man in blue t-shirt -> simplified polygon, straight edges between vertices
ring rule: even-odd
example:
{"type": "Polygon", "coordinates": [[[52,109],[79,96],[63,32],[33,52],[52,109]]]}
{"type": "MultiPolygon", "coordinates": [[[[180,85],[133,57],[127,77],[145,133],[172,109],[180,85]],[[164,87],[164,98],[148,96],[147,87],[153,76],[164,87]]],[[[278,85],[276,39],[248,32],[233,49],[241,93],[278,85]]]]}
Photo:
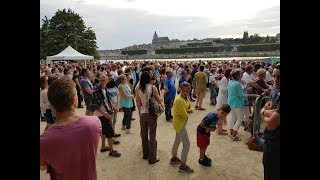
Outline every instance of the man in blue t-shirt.
{"type": "Polygon", "coordinates": [[[208,157],[205,154],[207,148],[210,143],[210,131],[215,131],[218,120],[221,119],[225,118],[230,112],[231,111],[231,107],[227,104],[223,104],[220,108],[217,109],[217,111],[213,111],[207,114],[200,123],[197,128],[197,145],[200,149],[200,156],[199,161],[198,159],[199,164],[210,167],[211,165],[212,160],[208,157]]]}
{"type": "Polygon", "coordinates": [[[166,120],[169,121],[174,118],[173,117],[171,111],[172,105],[173,107],[173,103],[176,93],[176,88],[174,83],[171,77],[173,76],[173,73],[170,71],[166,71],[166,77],[164,83],[164,94],[165,112],[166,120]]]}

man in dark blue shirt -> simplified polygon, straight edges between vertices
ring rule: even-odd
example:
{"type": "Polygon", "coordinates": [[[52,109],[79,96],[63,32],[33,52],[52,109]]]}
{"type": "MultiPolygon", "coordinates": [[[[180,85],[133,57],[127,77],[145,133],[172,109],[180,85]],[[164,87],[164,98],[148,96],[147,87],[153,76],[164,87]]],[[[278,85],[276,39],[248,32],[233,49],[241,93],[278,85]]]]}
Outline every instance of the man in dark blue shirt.
{"type": "Polygon", "coordinates": [[[218,120],[221,119],[225,118],[230,112],[231,108],[228,104],[224,104],[216,111],[211,112],[206,115],[198,126],[197,129],[197,145],[200,149],[200,153],[199,164],[210,167],[211,165],[211,159],[205,155],[206,150],[208,146],[210,143],[210,131],[215,131],[218,120]]]}
{"type": "Polygon", "coordinates": [[[166,76],[164,83],[164,94],[165,112],[166,120],[169,121],[174,118],[173,117],[171,111],[172,105],[173,107],[173,103],[176,93],[176,88],[174,83],[171,77],[173,76],[173,73],[170,71],[166,71],[166,76]]]}

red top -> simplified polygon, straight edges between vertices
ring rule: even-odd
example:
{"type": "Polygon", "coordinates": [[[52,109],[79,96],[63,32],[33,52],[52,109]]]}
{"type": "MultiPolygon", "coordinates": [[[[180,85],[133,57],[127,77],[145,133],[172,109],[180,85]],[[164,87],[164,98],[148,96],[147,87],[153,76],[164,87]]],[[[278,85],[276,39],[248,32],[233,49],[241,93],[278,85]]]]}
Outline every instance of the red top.
{"type": "Polygon", "coordinates": [[[63,180],[97,180],[96,159],[97,150],[101,132],[101,123],[97,116],[81,116],[78,120],[66,125],[60,126],[53,126],[44,132],[40,137],[40,165],[45,165],[48,167],[48,171],[52,179],[63,180]]]}

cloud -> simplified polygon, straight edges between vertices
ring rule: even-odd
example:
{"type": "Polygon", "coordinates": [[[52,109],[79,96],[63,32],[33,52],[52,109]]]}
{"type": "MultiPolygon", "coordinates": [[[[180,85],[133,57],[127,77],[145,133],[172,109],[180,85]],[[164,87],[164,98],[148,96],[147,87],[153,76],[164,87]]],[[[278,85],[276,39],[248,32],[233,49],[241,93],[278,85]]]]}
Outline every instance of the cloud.
{"type": "Polygon", "coordinates": [[[183,21],[188,22],[193,22],[193,20],[191,19],[186,19],[183,21]]]}
{"type": "MultiPolygon", "coordinates": [[[[183,40],[196,38],[199,39],[211,37],[242,37],[244,30],[248,31],[249,35],[257,33],[261,35],[274,35],[280,32],[280,5],[259,10],[253,13],[248,17],[238,15],[239,18],[224,18],[220,19],[217,15],[214,19],[210,16],[194,16],[191,11],[187,16],[183,12],[178,16],[168,14],[164,15],[160,13],[153,13],[142,8],[115,7],[114,3],[130,5],[134,5],[143,1],[139,0],[112,0],[98,1],[105,4],[93,3],[98,0],[66,0],[68,1],[60,0],[51,1],[49,0],[40,0],[40,26],[45,15],[50,19],[58,9],[70,8],[82,17],[87,27],[92,27],[92,30],[96,33],[98,49],[102,50],[107,49],[114,49],[121,48],[136,44],[144,44],[151,43],[154,31],[157,31],[159,36],[167,36],[171,39],[178,39],[183,40]]],[[[163,1],[150,0],[155,7],[162,7],[163,1]]],[[[233,14],[232,17],[238,14],[228,10],[228,13],[224,12],[224,14],[233,14]]],[[[179,9],[190,8],[181,4],[179,9]]],[[[205,4],[200,4],[195,7],[205,6],[205,4]]],[[[176,7],[166,5],[167,8],[174,8],[176,7]]],[[[172,4],[177,4],[175,0],[172,4]]],[[[212,9],[219,8],[214,6],[212,9]]]]}

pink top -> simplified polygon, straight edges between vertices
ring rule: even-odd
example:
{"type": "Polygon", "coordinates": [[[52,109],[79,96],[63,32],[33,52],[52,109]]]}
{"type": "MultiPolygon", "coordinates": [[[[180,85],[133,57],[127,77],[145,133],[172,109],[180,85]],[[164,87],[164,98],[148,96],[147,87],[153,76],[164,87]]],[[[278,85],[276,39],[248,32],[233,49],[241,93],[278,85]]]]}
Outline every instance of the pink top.
{"type": "Polygon", "coordinates": [[[97,180],[96,161],[96,157],[98,145],[101,133],[101,123],[97,116],[82,116],[77,120],[69,124],[62,126],[53,126],[44,132],[40,137],[40,165],[47,165],[50,176],[58,180],[97,180]]]}

